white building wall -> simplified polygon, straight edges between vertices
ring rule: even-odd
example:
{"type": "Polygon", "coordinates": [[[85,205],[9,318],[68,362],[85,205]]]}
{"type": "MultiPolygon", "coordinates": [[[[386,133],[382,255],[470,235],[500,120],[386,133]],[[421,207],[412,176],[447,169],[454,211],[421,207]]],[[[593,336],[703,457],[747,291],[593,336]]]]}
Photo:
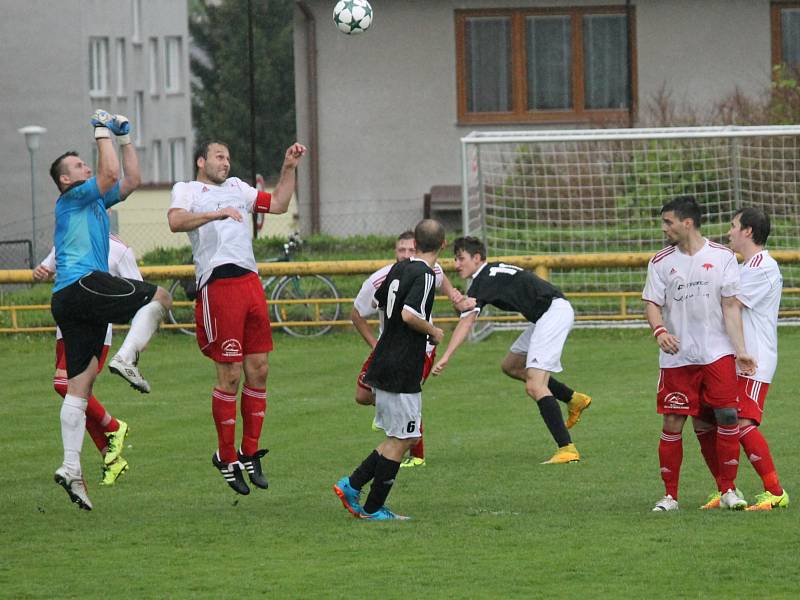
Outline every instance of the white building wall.
{"type": "MultiPolygon", "coordinates": [[[[162,139],[162,155],[166,162],[169,138],[185,138],[187,150],[184,169],[188,172],[192,146],[191,107],[188,55],[189,46],[187,4],[185,0],[142,0],[141,44],[134,44],[132,12],[135,0],[0,0],[0,35],[4,57],[0,64],[0,175],[4,183],[3,199],[0,203],[0,241],[32,238],[30,164],[27,147],[17,128],[32,124],[46,127],[37,156],[35,178],[37,197],[37,260],[42,259],[52,245],[53,208],[58,192],[48,174],[50,163],[65,150],[76,149],[87,161],[92,159],[94,144],[89,118],[96,107],[128,115],[135,129],[143,125],[133,120],[133,95],[136,90],[145,91],[143,140],[138,152],[145,182],[151,182],[150,154],[153,140],[162,139]],[[164,94],[162,78],[159,94],[149,94],[148,80],[147,39],[153,35],[159,37],[161,74],[164,68],[163,53],[166,35],[182,37],[182,87],[178,94],[164,94]],[[108,96],[92,98],[89,94],[89,40],[91,36],[109,37],[110,92],[108,96]],[[115,47],[117,38],[125,38],[127,70],[123,96],[117,95],[115,47]]],[[[0,268],[24,266],[7,263],[0,243],[0,268]]],[[[124,210],[135,204],[135,193],[122,205],[124,210]]],[[[160,173],[168,173],[168,165],[164,161],[160,173]]]]}
{"type": "MultiPolygon", "coordinates": [[[[331,21],[332,2],[321,0],[304,0],[316,20],[318,77],[319,143],[311,152],[318,152],[322,231],[337,234],[395,233],[421,218],[423,195],[434,184],[460,184],[460,137],[475,129],[504,129],[498,125],[460,125],[457,121],[455,10],[494,7],[625,5],[621,2],[575,0],[570,2],[494,0],[372,0],[374,23],[368,33],[349,37],[338,32],[331,21]]],[[[745,93],[756,94],[768,84],[770,68],[770,5],[768,0],[638,0],[632,3],[636,11],[637,96],[640,109],[663,85],[677,103],[691,104],[702,111],[738,86],[745,93]]],[[[305,141],[309,135],[307,101],[305,18],[298,8],[295,17],[295,50],[298,140],[305,141]]],[[[310,193],[309,168],[300,171],[300,223],[306,228],[310,222],[310,193]]],[[[524,129],[534,125],[513,125],[505,128],[524,129]]]]}

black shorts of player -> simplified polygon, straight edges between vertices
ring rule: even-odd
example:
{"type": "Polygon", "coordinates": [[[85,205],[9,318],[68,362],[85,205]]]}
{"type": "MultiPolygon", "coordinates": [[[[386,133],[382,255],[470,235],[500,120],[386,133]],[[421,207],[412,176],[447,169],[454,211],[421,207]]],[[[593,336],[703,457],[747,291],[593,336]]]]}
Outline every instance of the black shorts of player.
{"type": "Polygon", "coordinates": [[[95,271],[84,276],[74,283],[53,294],[51,301],[51,312],[63,335],[67,372],[69,378],[79,375],[88,367],[93,356],[99,358],[102,352],[108,323],[127,324],[139,309],[152,301],[157,289],[155,285],[140,281],[116,277],[106,272],[95,271]]]}

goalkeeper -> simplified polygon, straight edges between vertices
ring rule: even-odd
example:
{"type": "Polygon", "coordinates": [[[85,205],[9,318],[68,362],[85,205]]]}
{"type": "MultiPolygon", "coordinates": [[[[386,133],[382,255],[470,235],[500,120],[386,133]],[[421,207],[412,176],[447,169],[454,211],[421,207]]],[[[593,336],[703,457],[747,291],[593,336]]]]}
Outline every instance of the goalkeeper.
{"type": "Polygon", "coordinates": [[[55,481],[65,489],[72,501],[85,510],[92,510],[82,473],[80,458],[86,419],[86,410],[102,354],[108,323],[124,324],[131,321],[131,327],[118,353],[110,362],[109,368],[141,392],[149,392],[150,386],[141,376],[136,365],[138,355],[155,332],[171,303],[171,298],[163,288],[141,281],[112,276],[108,271],[109,241],[109,221],[106,209],[122,201],[139,186],[140,180],[138,159],[130,140],[130,125],[127,118],[98,109],[91,117],[98,154],[96,176],[74,151],[64,153],[51,164],[50,173],[60,193],[55,208],[56,275],[51,302],[52,314],[63,335],[67,376],[67,388],[60,415],[64,456],[63,465],[55,472],[55,481]],[[119,160],[111,139],[112,132],[121,148],[125,173],[121,181],[119,160]]]}
{"type": "Polygon", "coordinates": [[[461,313],[461,319],[454,331],[446,350],[432,370],[434,376],[440,375],[457,348],[463,343],[483,307],[489,303],[503,310],[518,311],[531,323],[514,343],[502,364],[502,369],[508,376],[525,382],[527,394],[536,401],[541,416],[558,447],[555,455],[541,464],[557,464],[580,461],[580,455],[572,441],[568,429],[578,422],[582,413],[591,403],[591,397],[574,391],[550,377],[550,373],[562,371],[560,359],[565,341],[574,321],[573,309],[560,290],[533,274],[513,265],[486,261],[486,248],[482,241],[471,236],[455,239],[454,246],[456,272],[463,278],[473,278],[466,297],[454,305],[461,313]],[[565,424],[557,399],[568,403],[569,416],[565,424]]]}

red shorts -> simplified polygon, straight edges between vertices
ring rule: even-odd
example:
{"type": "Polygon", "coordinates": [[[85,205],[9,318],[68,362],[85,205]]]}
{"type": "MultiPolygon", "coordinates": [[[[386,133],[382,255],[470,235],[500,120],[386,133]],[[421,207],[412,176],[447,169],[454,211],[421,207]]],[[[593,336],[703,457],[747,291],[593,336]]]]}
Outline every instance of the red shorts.
{"type": "Polygon", "coordinates": [[[690,365],[679,367],[661,369],[658,385],[657,400],[657,414],[679,414],[697,416],[701,414],[701,405],[710,409],[725,408],[737,408],[738,404],[737,398],[738,392],[734,358],[730,354],[706,365],[690,365]]]}
{"type": "Polygon", "coordinates": [[[202,353],[216,362],[225,363],[242,362],[245,355],[270,352],[273,348],[271,330],[267,306],[260,279],[254,272],[240,277],[218,279],[203,287],[199,292],[195,308],[195,314],[197,341],[202,353]]]}
{"type": "Polygon", "coordinates": [[[739,401],[738,414],[739,418],[752,420],[760,425],[763,417],[763,412],[766,398],[770,384],[745,377],[739,376],[738,381],[738,387],[739,401]]]}
{"type": "MultiPolygon", "coordinates": [[[[66,357],[63,339],[56,339],[56,355],[55,368],[57,369],[66,370],[66,357]]],[[[108,345],[104,345],[98,363],[98,374],[102,371],[110,346],[108,345]]]]}
{"type": "MultiPolygon", "coordinates": [[[[357,386],[368,391],[373,391],[371,386],[368,385],[364,380],[365,375],[373,357],[372,351],[363,364],[360,372],[357,378],[357,386]]],[[[435,361],[436,351],[435,346],[430,353],[426,353],[424,361],[422,379],[423,384],[429,376],[435,361]]]]}

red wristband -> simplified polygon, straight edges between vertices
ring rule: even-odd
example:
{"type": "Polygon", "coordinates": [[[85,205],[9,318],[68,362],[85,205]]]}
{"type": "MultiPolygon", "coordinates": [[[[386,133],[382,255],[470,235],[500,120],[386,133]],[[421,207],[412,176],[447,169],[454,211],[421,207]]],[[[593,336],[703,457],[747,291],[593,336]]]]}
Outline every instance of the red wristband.
{"type": "Polygon", "coordinates": [[[257,194],[256,200],[254,206],[254,212],[259,213],[268,213],[271,203],[271,194],[266,192],[260,191],[257,194]]]}
{"type": "Polygon", "coordinates": [[[666,327],[662,325],[657,327],[656,327],[654,331],[653,332],[653,337],[658,338],[661,334],[668,333],[668,331],[666,327]]]}

